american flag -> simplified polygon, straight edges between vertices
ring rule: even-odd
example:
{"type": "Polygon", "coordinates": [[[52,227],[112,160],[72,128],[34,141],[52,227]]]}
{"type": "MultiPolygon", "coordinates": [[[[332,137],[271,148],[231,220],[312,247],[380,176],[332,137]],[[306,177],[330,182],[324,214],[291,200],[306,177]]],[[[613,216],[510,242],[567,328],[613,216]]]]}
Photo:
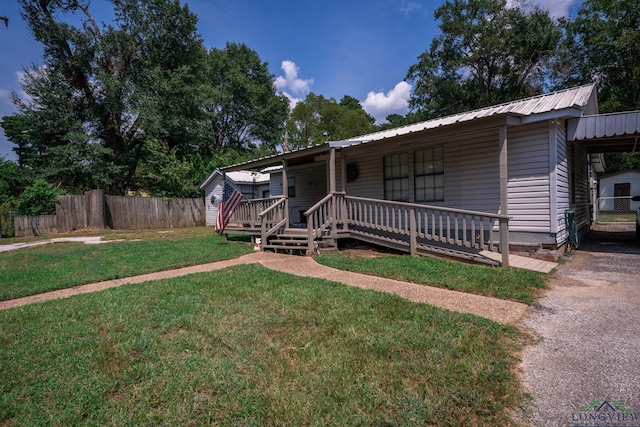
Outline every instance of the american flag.
{"type": "Polygon", "coordinates": [[[232,186],[225,182],[224,187],[222,200],[218,208],[218,212],[216,222],[216,230],[218,234],[222,234],[235,210],[242,201],[242,195],[239,191],[235,190],[232,186]]]}

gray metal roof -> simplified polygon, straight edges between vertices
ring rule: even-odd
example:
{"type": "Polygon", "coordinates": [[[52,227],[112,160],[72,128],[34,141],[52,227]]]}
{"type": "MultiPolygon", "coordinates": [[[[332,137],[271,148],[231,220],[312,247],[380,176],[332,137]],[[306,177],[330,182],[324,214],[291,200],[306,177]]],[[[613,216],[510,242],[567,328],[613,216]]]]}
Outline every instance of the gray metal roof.
{"type": "MultiPolygon", "coordinates": [[[[581,115],[584,109],[595,92],[595,83],[578,87],[524,99],[448,116],[414,124],[365,135],[330,143],[334,147],[345,147],[361,143],[386,139],[398,136],[480,119],[502,115],[508,115],[520,117],[530,117],[540,114],[557,112],[558,118],[581,115]]],[[[543,117],[544,121],[553,117],[543,117]]]]}
{"type": "Polygon", "coordinates": [[[640,147],[638,140],[640,136],[640,111],[632,111],[617,113],[592,115],[568,120],[567,125],[567,137],[568,141],[578,141],[586,148],[588,152],[632,152],[637,151],[640,147]]]}

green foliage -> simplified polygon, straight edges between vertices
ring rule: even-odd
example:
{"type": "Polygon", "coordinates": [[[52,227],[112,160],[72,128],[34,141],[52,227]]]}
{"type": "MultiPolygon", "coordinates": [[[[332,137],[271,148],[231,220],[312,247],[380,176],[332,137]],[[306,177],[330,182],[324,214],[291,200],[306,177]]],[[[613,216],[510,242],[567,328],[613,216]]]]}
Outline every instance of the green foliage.
{"type": "Polygon", "coordinates": [[[567,25],[567,48],[575,65],[571,75],[570,84],[597,81],[599,85],[599,108],[601,112],[614,112],[640,109],[640,5],[637,0],[585,0],[581,5],[575,20],[567,25]]]}
{"type": "Polygon", "coordinates": [[[20,215],[47,215],[55,213],[55,206],[58,196],[62,193],[54,186],[43,180],[36,180],[31,186],[27,187],[23,193],[18,197],[17,206],[17,213],[20,215]]]}
{"type": "Polygon", "coordinates": [[[543,91],[547,72],[546,65],[556,50],[561,37],[560,29],[547,13],[537,9],[528,12],[518,7],[506,7],[506,0],[449,0],[435,11],[434,15],[440,22],[441,34],[433,39],[429,49],[419,56],[419,62],[409,68],[407,79],[414,82],[414,90],[410,103],[411,108],[421,115],[423,119],[437,117],[508,101],[543,91]]]}
{"type": "Polygon", "coordinates": [[[207,140],[211,148],[249,149],[260,144],[266,145],[273,152],[282,135],[288,109],[288,100],[282,95],[276,94],[272,76],[268,71],[267,63],[261,61],[258,54],[243,44],[226,43],[226,49],[213,49],[208,53],[206,81],[208,82],[204,109],[206,113],[205,121],[207,140]]]}
{"type": "Polygon", "coordinates": [[[640,169],[640,152],[636,152],[632,153],[605,153],[604,155],[606,171],[606,174],[634,169],[640,169]]]}
{"type": "Polygon", "coordinates": [[[196,30],[196,17],[176,0],[141,1],[133,0],[112,0],[115,17],[113,24],[98,26],[91,13],[90,5],[71,0],[47,1],[20,0],[24,18],[36,39],[43,44],[44,67],[28,69],[22,88],[32,98],[29,102],[21,100],[14,93],[14,102],[20,111],[9,120],[3,120],[3,127],[9,126],[8,137],[16,144],[20,165],[27,165],[35,171],[36,176],[61,182],[63,187],[72,190],[93,187],[106,188],[111,194],[122,194],[130,187],[140,160],[142,149],[149,139],[162,139],[169,147],[183,149],[199,129],[194,121],[200,117],[199,98],[205,52],[196,30]]]}
{"type": "Polygon", "coordinates": [[[327,99],[320,95],[309,93],[304,101],[297,103],[291,113],[286,127],[289,137],[288,145],[292,148],[298,148],[316,145],[332,140],[336,141],[372,132],[378,129],[374,124],[375,119],[365,112],[355,98],[346,95],[339,104],[332,98],[327,99]]]}

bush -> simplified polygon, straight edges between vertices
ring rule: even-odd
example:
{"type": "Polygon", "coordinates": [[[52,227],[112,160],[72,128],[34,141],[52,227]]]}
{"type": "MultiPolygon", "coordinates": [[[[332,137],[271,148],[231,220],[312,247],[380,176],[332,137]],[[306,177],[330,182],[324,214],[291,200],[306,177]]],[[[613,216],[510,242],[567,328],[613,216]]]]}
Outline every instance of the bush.
{"type": "Polygon", "coordinates": [[[43,180],[36,180],[31,186],[26,188],[24,192],[19,196],[17,206],[17,214],[22,215],[30,216],[33,215],[47,215],[55,213],[55,206],[58,196],[62,194],[57,188],[43,180]]]}

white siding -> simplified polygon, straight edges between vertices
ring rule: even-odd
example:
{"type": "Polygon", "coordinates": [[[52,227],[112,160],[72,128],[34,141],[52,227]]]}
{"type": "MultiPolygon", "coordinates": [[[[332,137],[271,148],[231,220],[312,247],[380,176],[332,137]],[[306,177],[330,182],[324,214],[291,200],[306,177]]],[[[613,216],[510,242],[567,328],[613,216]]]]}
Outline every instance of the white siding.
{"type": "Polygon", "coordinates": [[[512,218],[510,224],[510,231],[543,232],[549,233],[550,227],[549,154],[549,132],[547,123],[544,122],[520,128],[509,128],[507,149],[508,153],[509,191],[509,214],[512,218]]]}
{"type": "Polygon", "coordinates": [[[567,241],[567,235],[565,219],[565,210],[570,208],[569,162],[565,126],[560,124],[556,135],[557,141],[557,185],[556,189],[557,195],[557,205],[555,211],[558,223],[558,231],[556,235],[556,242],[559,247],[567,241]]]}
{"type": "Polygon", "coordinates": [[[215,226],[217,214],[218,210],[216,205],[212,203],[212,196],[219,199],[222,197],[223,187],[222,174],[214,178],[204,189],[205,193],[204,200],[205,204],[206,224],[208,226],[215,226]]]}
{"type": "MultiPolygon", "coordinates": [[[[313,163],[288,167],[287,172],[287,178],[295,178],[295,189],[296,195],[293,197],[289,197],[289,205],[290,221],[294,224],[302,222],[300,213],[305,211],[311,207],[326,195],[328,189],[327,185],[326,162],[317,162],[313,163]]],[[[271,173],[271,196],[283,195],[282,184],[282,172],[271,173]]]]}
{"type": "MultiPolygon", "coordinates": [[[[498,141],[498,129],[476,133],[440,139],[425,140],[407,144],[400,148],[386,147],[382,144],[354,147],[347,152],[349,161],[357,164],[361,174],[355,182],[347,184],[347,194],[362,197],[383,198],[383,156],[409,151],[410,175],[413,165],[412,151],[434,146],[444,146],[445,169],[445,202],[433,202],[428,204],[499,214],[500,208],[498,141]]],[[[548,127],[545,123],[508,128],[508,186],[510,229],[516,231],[549,233],[550,223],[549,158],[548,127]]],[[[410,195],[413,199],[413,182],[410,178],[410,195]]]]}
{"type": "MultiPolygon", "coordinates": [[[[628,171],[605,176],[600,178],[600,197],[614,197],[614,188],[616,183],[630,183],[630,196],[640,196],[640,171],[628,171]]],[[[612,199],[601,201],[599,207],[600,210],[613,210],[614,205],[612,199]]],[[[640,202],[635,201],[631,201],[630,204],[631,209],[635,210],[640,207],[640,202]]]]}

